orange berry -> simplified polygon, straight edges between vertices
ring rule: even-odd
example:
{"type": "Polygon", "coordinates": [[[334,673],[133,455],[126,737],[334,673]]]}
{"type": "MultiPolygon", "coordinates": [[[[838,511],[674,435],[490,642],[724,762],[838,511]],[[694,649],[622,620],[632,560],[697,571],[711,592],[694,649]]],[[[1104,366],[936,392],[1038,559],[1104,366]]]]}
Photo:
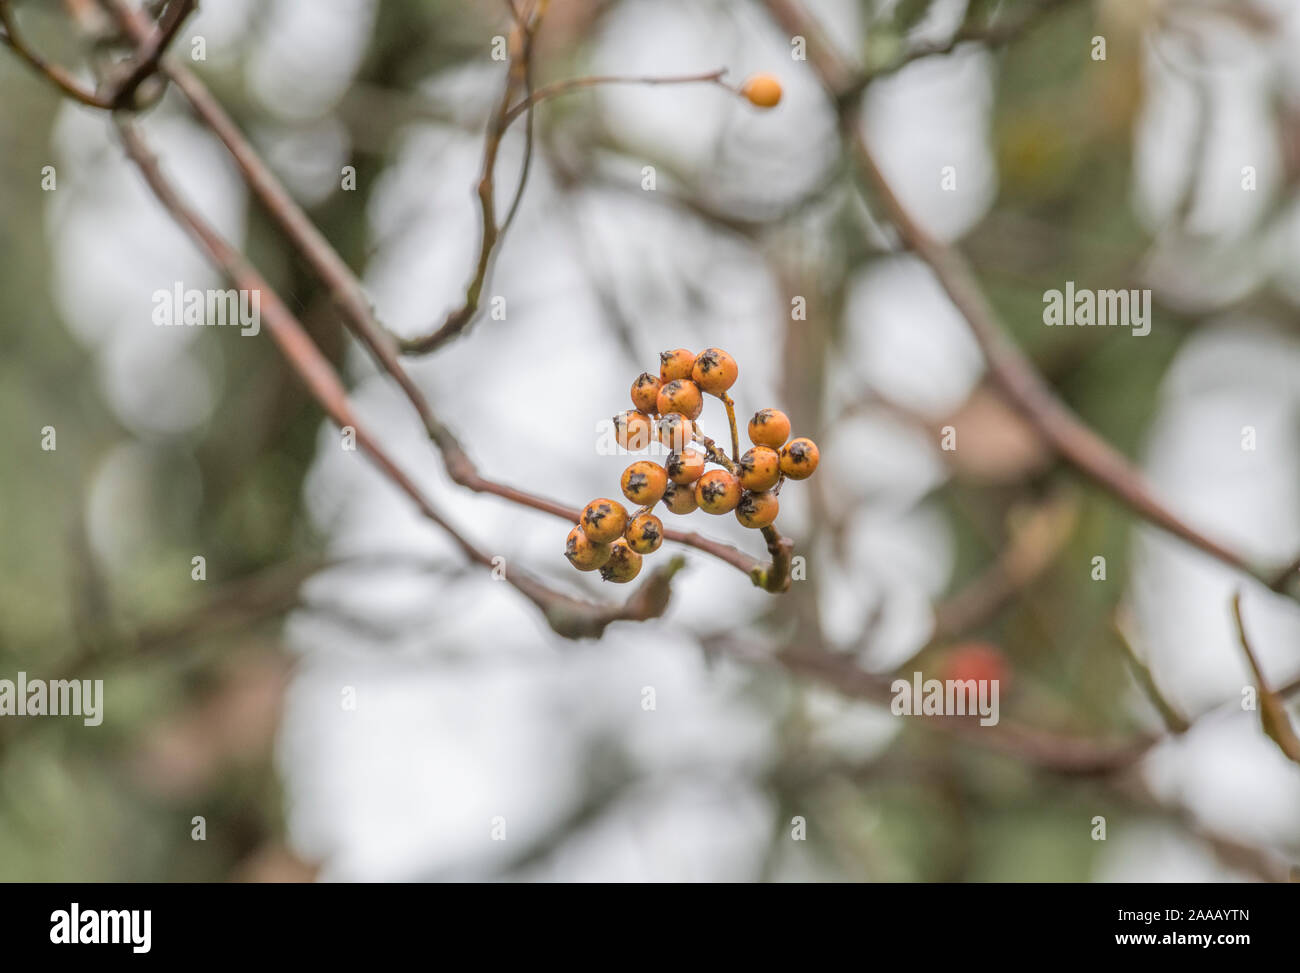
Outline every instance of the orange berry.
{"type": "Polygon", "coordinates": [[[662,499],[664,504],[670,512],[679,515],[686,515],[696,510],[698,506],[692,486],[670,482],[667,487],[662,499]]]}
{"type": "Polygon", "coordinates": [[[700,509],[707,513],[718,515],[730,512],[736,508],[740,501],[743,489],[738,478],[726,470],[713,470],[705,473],[695,485],[695,499],[700,509]]]}
{"type": "Polygon", "coordinates": [[[782,96],[782,88],[777,78],[770,74],[763,73],[752,76],[741,87],[741,92],[754,106],[767,109],[773,107],[778,104],[782,96]]]}
{"type": "Polygon", "coordinates": [[[651,505],[659,501],[667,485],[667,474],[664,468],[656,463],[648,460],[640,460],[629,465],[622,474],[621,483],[622,492],[629,501],[639,506],[651,505]]]}
{"type": "Polygon", "coordinates": [[[579,524],[571,530],[566,540],[565,555],[573,566],[581,571],[590,571],[600,568],[608,561],[610,554],[610,545],[606,543],[597,544],[589,539],[579,524]]]}
{"type": "Polygon", "coordinates": [[[774,487],[780,478],[780,454],[773,448],[766,446],[757,446],[745,452],[739,461],[741,485],[747,490],[760,493],[774,487]]]}
{"type": "Polygon", "coordinates": [[[626,529],[624,536],[629,547],[635,552],[642,555],[653,553],[660,547],[663,541],[663,525],[659,518],[648,512],[634,517],[626,529]]]}
{"type": "Polygon", "coordinates": [[[779,511],[779,500],[775,493],[766,490],[765,492],[745,492],[736,508],[737,519],[744,527],[757,529],[767,527],[775,521],[779,511]]]}
{"type": "Polygon", "coordinates": [[[649,446],[653,438],[653,423],[650,417],[641,412],[630,410],[613,416],[615,439],[621,448],[634,452],[643,450],[649,446]]]}
{"type": "Polygon", "coordinates": [[[642,372],[631,386],[631,400],[636,410],[642,413],[656,413],[656,404],[658,392],[662,384],[659,378],[648,372],[642,372]]]}
{"type": "Polygon", "coordinates": [[[738,374],[738,366],[734,358],[724,351],[716,348],[707,348],[695,358],[692,370],[692,379],[704,392],[719,396],[727,391],[736,381],[738,374]]]}
{"type": "Polygon", "coordinates": [[[604,580],[619,583],[627,583],[634,579],[640,571],[642,564],[642,556],[631,549],[627,541],[620,536],[612,545],[609,560],[600,570],[601,576],[604,580]]]}
{"type": "Polygon", "coordinates": [[[706,466],[706,457],[695,449],[671,452],[664,464],[669,479],[674,483],[682,485],[693,484],[703,473],[706,466]]]}
{"type": "Polygon", "coordinates": [[[656,411],[661,415],[676,413],[683,415],[688,419],[696,419],[703,409],[703,398],[699,388],[695,383],[687,379],[675,379],[662,386],[657,394],[657,404],[656,411]]]}
{"type": "Polygon", "coordinates": [[[666,383],[677,379],[690,379],[695,357],[689,350],[678,348],[680,349],[665,351],[660,353],[661,366],[660,371],[661,382],[666,383]]]}
{"type": "Polygon", "coordinates": [[[752,443],[779,449],[789,437],[791,426],[789,418],[782,412],[776,409],[766,408],[756,413],[748,423],[748,434],[752,443]]]}
{"type": "Polygon", "coordinates": [[[811,476],[819,462],[819,449],[811,439],[801,437],[790,441],[780,450],[780,471],[790,479],[801,480],[811,476]]]}
{"type": "Polygon", "coordinates": [[[686,444],[692,440],[694,429],[692,422],[683,415],[676,413],[670,413],[660,418],[658,426],[658,441],[671,451],[682,452],[686,444]]]}
{"type": "Polygon", "coordinates": [[[598,544],[611,542],[620,537],[626,527],[628,516],[624,507],[616,501],[604,498],[600,498],[590,502],[583,511],[579,524],[588,538],[598,544]]]}

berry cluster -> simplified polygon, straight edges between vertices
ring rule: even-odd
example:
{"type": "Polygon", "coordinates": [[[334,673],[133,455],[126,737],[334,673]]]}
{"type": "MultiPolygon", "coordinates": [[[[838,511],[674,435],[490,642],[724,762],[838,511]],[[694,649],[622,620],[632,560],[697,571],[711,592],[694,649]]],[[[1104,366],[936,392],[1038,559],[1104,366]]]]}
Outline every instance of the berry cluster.
{"type": "Polygon", "coordinates": [[[633,408],[613,417],[617,445],[634,453],[647,449],[655,439],[670,451],[662,464],[645,458],[634,462],[622,473],[621,486],[624,497],[638,508],[631,516],[621,502],[602,497],[588,503],[566,541],[566,557],[580,571],[600,570],[604,580],[623,583],[633,580],[641,570],[642,556],[656,551],[663,542],[663,523],[652,511],[661,500],[670,513],[685,515],[697,509],[719,516],[733,511],[742,526],[761,530],[775,522],[779,509],[779,492],[785,479],[805,480],[817,469],[819,448],[808,438],[790,439],[791,422],[783,412],[769,408],[758,411],[748,423],[748,434],[753,446],[735,461],[698,427],[705,394],[719,398],[727,410],[734,452],[740,453],[734,403],[727,393],[737,379],[738,366],[731,354],[711,347],[696,355],[683,348],[662,352],[659,374],[641,373],[630,387],[633,408]]]}

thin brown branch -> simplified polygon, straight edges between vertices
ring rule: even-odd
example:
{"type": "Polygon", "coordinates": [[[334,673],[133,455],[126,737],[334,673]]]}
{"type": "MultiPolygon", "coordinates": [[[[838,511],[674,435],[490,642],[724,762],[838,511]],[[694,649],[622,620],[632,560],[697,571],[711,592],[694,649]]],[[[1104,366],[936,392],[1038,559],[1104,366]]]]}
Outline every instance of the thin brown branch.
{"type": "Polygon", "coordinates": [[[60,65],[50,62],[29,45],[23,35],[19,32],[9,0],[0,0],[0,23],[5,29],[0,39],[33,69],[44,76],[66,95],[87,106],[106,110],[114,107],[112,98],[103,96],[85,87],[60,65]]]}
{"type": "Polygon", "coordinates": [[[158,26],[147,38],[127,74],[115,84],[112,96],[113,107],[120,108],[130,105],[139,86],[158,72],[162,58],[179,32],[184,22],[197,7],[197,0],[170,0],[160,19],[158,26]]]}
{"type": "Polygon", "coordinates": [[[841,98],[854,100],[872,83],[924,58],[951,53],[962,44],[977,43],[990,48],[997,48],[1017,40],[1049,13],[1072,0],[1036,0],[1025,4],[1011,15],[987,24],[966,23],[946,40],[916,45],[888,64],[863,72],[842,91],[841,98]]]}
{"type": "Polygon", "coordinates": [[[169,0],[156,28],[141,14],[142,29],[137,38],[139,48],[117,81],[107,82],[100,91],[91,90],[81,84],[64,68],[47,60],[32,48],[18,30],[9,0],[0,0],[0,23],[5,31],[0,39],[32,67],[67,95],[85,105],[104,110],[114,110],[132,107],[136,93],[144,82],[158,73],[162,57],[185,21],[197,6],[197,0],[169,0]]]}
{"type": "Polygon", "coordinates": [[[1168,730],[1175,735],[1183,734],[1190,728],[1191,722],[1164,696],[1148,666],[1141,658],[1133,645],[1129,632],[1135,624],[1129,611],[1117,611],[1112,620],[1112,628],[1140,687],[1160,715],[1168,730]]]}
{"type": "Polygon", "coordinates": [[[1238,589],[1232,597],[1231,608],[1239,639],[1257,688],[1260,723],[1266,735],[1275,742],[1286,757],[1296,763],[1300,763],[1300,743],[1281,697],[1270,689],[1246,632],[1241,607],[1241,593],[1238,589]]]}
{"type": "Polygon", "coordinates": [[[686,75],[666,76],[638,76],[596,75],[565,79],[540,87],[508,110],[505,117],[507,125],[542,102],[579,90],[606,85],[673,85],[707,83],[718,84],[730,91],[735,91],[721,80],[726,73],[726,68],[712,71],[686,75]]]}

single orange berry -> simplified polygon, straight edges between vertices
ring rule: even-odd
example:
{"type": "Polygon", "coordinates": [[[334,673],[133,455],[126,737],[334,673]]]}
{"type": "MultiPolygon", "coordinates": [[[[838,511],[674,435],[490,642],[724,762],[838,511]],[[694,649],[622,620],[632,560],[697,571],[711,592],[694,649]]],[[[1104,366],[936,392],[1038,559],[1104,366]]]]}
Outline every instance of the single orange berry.
{"type": "Polygon", "coordinates": [[[667,486],[662,499],[664,504],[670,512],[679,515],[686,515],[696,510],[698,506],[693,487],[687,484],[679,484],[671,481],[667,486]]]}
{"type": "Polygon", "coordinates": [[[620,448],[635,452],[647,449],[653,438],[653,423],[649,416],[637,411],[630,410],[613,416],[615,439],[620,448]]]}
{"type": "Polygon", "coordinates": [[[780,455],[777,450],[767,446],[756,446],[744,453],[739,461],[741,485],[747,490],[760,493],[774,487],[780,478],[780,455]]]}
{"type": "Polygon", "coordinates": [[[657,411],[656,406],[658,392],[663,383],[658,377],[648,372],[642,372],[631,386],[631,400],[636,410],[642,413],[653,413],[657,411]]]}
{"type": "Polygon", "coordinates": [[[691,441],[694,433],[694,428],[691,420],[678,413],[670,413],[660,418],[658,426],[658,441],[671,451],[680,452],[684,451],[685,445],[691,441]]]}
{"type": "Polygon", "coordinates": [[[648,460],[639,460],[626,467],[621,479],[622,492],[629,501],[639,506],[651,505],[659,501],[667,485],[667,474],[664,468],[656,463],[648,460]]]}
{"type": "Polygon", "coordinates": [[[627,527],[624,536],[629,547],[635,552],[642,555],[653,553],[660,547],[663,541],[663,525],[659,518],[648,512],[634,517],[627,527]]]}
{"type": "Polygon", "coordinates": [[[703,454],[695,450],[685,450],[670,453],[665,463],[665,468],[669,479],[676,484],[685,485],[694,483],[703,473],[706,467],[706,458],[703,454]]]}
{"type": "Polygon", "coordinates": [[[600,568],[608,561],[610,553],[610,545],[606,543],[596,544],[586,534],[579,524],[573,528],[566,539],[565,555],[573,566],[581,571],[591,571],[600,568]]]}
{"type": "Polygon", "coordinates": [[[705,473],[695,485],[695,499],[700,509],[707,513],[718,515],[730,512],[736,508],[741,499],[742,489],[738,478],[726,470],[713,470],[705,473]]]}
{"type": "Polygon", "coordinates": [[[601,576],[604,580],[616,583],[627,583],[634,579],[640,571],[642,564],[642,556],[631,549],[627,541],[620,536],[612,545],[609,560],[600,570],[601,576]]]}
{"type": "Polygon", "coordinates": [[[790,479],[801,480],[811,476],[816,469],[819,462],[819,449],[811,439],[801,437],[790,441],[780,450],[780,471],[790,479]]]}
{"type": "Polygon", "coordinates": [[[764,73],[755,75],[748,79],[741,87],[741,92],[754,106],[767,109],[773,107],[778,104],[782,96],[782,88],[780,83],[774,75],[764,73]]]}
{"type": "Polygon", "coordinates": [[[756,413],[748,423],[748,434],[752,443],[779,449],[789,437],[791,427],[790,421],[786,414],[776,409],[766,408],[756,413]]]}
{"type": "Polygon", "coordinates": [[[662,386],[658,392],[656,411],[661,415],[677,413],[693,420],[699,416],[703,407],[703,398],[699,387],[690,379],[675,379],[662,386]]]}
{"type": "Polygon", "coordinates": [[[588,538],[598,544],[611,542],[620,537],[626,527],[628,516],[624,507],[616,501],[604,498],[600,498],[590,502],[583,511],[579,524],[588,538]]]}
{"type": "Polygon", "coordinates": [[[719,396],[726,392],[737,380],[738,366],[734,358],[726,352],[716,348],[707,348],[695,358],[692,370],[692,379],[703,391],[713,395],[719,396]]]}
{"type": "Polygon", "coordinates": [[[665,351],[660,353],[661,366],[660,371],[661,380],[664,384],[677,379],[690,379],[695,358],[694,354],[688,350],[679,348],[674,350],[665,351]]]}
{"type": "Polygon", "coordinates": [[[758,529],[771,525],[777,517],[779,510],[779,500],[775,493],[766,490],[765,492],[745,492],[736,508],[737,519],[744,527],[758,529]]]}

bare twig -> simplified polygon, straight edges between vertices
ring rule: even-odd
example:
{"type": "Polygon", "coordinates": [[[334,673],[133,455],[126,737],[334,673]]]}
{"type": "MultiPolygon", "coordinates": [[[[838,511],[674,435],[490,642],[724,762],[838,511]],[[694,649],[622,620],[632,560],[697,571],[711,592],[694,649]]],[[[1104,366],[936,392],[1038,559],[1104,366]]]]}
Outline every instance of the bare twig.
{"type": "Polygon", "coordinates": [[[131,107],[136,93],[144,82],[158,73],[162,57],[187,18],[197,6],[196,0],[169,0],[156,29],[141,13],[142,29],[137,38],[140,47],[120,79],[105,84],[102,91],[94,91],[83,86],[64,68],[47,60],[32,48],[18,30],[9,0],[0,0],[0,21],[5,31],[0,39],[33,68],[43,75],[63,92],[84,105],[105,110],[113,110],[131,107]]]}
{"type": "Polygon", "coordinates": [[[720,85],[730,91],[735,91],[721,80],[726,75],[726,68],[712,71],[686,75],[666,76],[638,76],[596,75],[564,79],[539,88],[508,110],[506,114],[506,124],[511,123],[522,114],[544,101],[576,91],[593,87],[611,85],[675,85],[707,83],[720,85]]]}
{"type": "Polygon", "coordinates": [[[9,0],[0,0],[0,23],[4,28],[4,34],[0,36],[0,40],[36,71],[43,75],[66,95],[87,106],[103,109],[113,108],[113,100],[83,86],[64,68],[47,60],[30,46],[19,31],[9,0]]]}
{"type": "Polygon", "coordinates": [[[1245,629],[1241,606],[1241,592],[1237,590],[1232,597],[1231,607],[1240,643],[1257,687],[1260,722],[1265,734],[1274,741],[1286,757],[1296,763],[1300,763],[1300,743],[1281,698],[1270,689],[1255,653],[1252,648],[1245,629]]]}
{"type": "Polygon", "coordinates": [[[1174,734],[1184,734],[1192,724],[1164,695],[1155,680],[1148,665],[1142,660],[1133,645],[1129,632],[1134,623],[1130,611],[1117,611],[1112,620],[1112,628],[1141,688],[1160,715],[1168,730],[1174,734]]]}
{"type": "Polygon", "coordinates": [[[120,108],[129,105],[141,84],[158,72],[163,57],[186,19],[197,8],[197,0],[171,0],[159,21],[158,28],[145,41],[130,70],[121,80],[115,83],[112,99],[113,107],[120,108]]]}
{"type": "Polygon", "coordinates": [[[1022,5],[1014,14],[985,25],[965,24],[947,40],[917,45],[889,63],[862,73],[841,93],[843,98],[854,99],[874,81],[893,74],[920,59],[952,53],[958,46],[967,43],[978,43],[991,48],[996,48],[1016,40],[1030,29],[1045,15],[1071,1],[1069,0],[1034,0],[1022,5]]]}

